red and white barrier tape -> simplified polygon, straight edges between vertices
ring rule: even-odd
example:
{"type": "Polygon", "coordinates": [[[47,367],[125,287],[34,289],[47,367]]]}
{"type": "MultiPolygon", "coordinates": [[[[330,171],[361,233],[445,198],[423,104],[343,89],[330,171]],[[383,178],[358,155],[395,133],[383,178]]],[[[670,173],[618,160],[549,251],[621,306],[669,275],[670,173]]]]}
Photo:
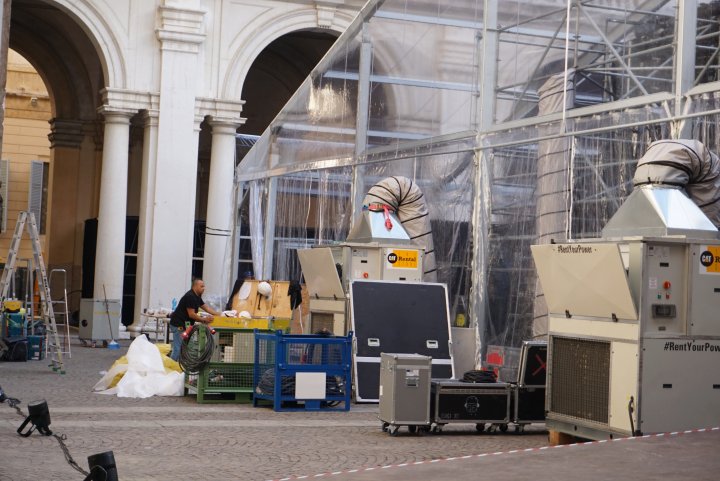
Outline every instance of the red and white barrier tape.
{"type": "Polygon", "coordinates": [[[475,458],[481,458],[485,457],[519,453],[520,452],[529,452],[542,451],[550,449],[564,448],[589,445],[600,444],[609,442],[630,441],[628,440],[651,438],[670,436],[677,436],[686,434],[716,431],[720,431],[720,427],[714,427],[664,433],[653,434],[634,437],[623,437],[610,440],[603,440],[552,446],[546,446],[497,452],[444,458],[371,467],[330,472],[321,473],[313,475],[292,476],[268,481],[290,481],[306,479],[312,479],[335,476],[342,474],[349,474],[394,468],[400,468],[408,466],[417,465],[430,464],[475,458]]]}

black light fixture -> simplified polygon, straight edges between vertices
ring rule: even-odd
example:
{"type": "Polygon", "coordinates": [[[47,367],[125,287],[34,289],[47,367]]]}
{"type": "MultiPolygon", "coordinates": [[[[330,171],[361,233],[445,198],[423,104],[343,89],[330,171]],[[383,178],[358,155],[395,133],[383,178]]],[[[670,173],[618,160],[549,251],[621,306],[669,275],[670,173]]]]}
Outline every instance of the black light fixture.
{"type": "Polygon", "coordinates": [[[52,435],[52,431],[48,428],[51,422],[48,406],[46,400],[39,400],[28,403],[28,415],[22,424],[17,430],[17,433],[24,437],[28,437],[36,428],[40,434],[47,436],[52,435]],[[22,431],[29,423],[31,424],[30,428],[24,434],[22,431]]]}
{"type": "Polygon", "coordinates": [[[116,466],[113,451],[106,451],[108,452],[99,453],[94,455],[88,456],[88,463],[90,471],[86,478],[82,481],[118,481],[117,469],[116,466]]]}

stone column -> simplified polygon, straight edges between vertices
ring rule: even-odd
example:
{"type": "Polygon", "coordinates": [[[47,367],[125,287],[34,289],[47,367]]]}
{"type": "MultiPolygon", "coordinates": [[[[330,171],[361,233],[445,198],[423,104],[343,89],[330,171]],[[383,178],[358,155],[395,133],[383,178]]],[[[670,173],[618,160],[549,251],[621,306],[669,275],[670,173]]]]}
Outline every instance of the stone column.
{"type": "Polygon", "coordinates": [[[242,123],[235,121],[218,120],[213,118],[210,122],[212,129],[212,140],[209,183],[203,268],[203,279],[205,280],[207,293],[226,296],[230,289],[229,269],[232,253],[231,239],[234,222],[233,192],[236,142],[236,130],[242,123]]]}
{"type": "Polygon", "coordinates": [[[204,11],[199,10],[199,1],[184,2],[185,6],[195,4],[196,8],[181,8],[179,3],[166,2],[158,8],[158,28],[156,32],[161,48],[161,71],[159,99],[155,172],[152,206],[154,213],[152,224],[152,236],[145,241],[144,249],[151,249],[151,266],[145,266],[149,291],[145,307],[170,307],[173,297],[178,299],[190,288],[197,166],[197,144],[195,132],[195,100],[197,89],[200,45],[205,41],[204,26],[204,11]]]}
{"type": "Polygon", "coordinates": [[[153,235],[154,211],[156,176],[156,160],[158,136],[158,110],[146,110],[143,114],[144,125],[141,182],[139,222],[138,231],[138,241],[137,264],[135,298],[135,310],[134,323],[128,328],[134,327],[140,320],[139,314],[143,309],[160,307],[149,305],[150,280],[151,280],[149,267],[152,263],[152,251],[151,247],[153,235]]]}
{"type": "MultiPolygon", "coordinates": [[[[53,118],[50,122],[51,132],[48,137],[51,145],[50,180],[48,198],[47,234],[45,247],[48,271],[57,268],[65,269],[67,274],[65,287],[69,293],[74,285],[73,273],[79,272],[79,264],[75,264],[76,256],[75,248],[78,235],[82,237],[82,225],[78,226],[76,215],[78,203],[83,202],[78,193],[81,145],[84,137],[83,122],[53,118]]],[[[56,297],[62,293],[62,285],[52,285],[52,294],[56,297]]]]}
{"type": "Polygon", "coordinates": [[[51,147],[50,179],[49,192],[50,206],[48,220],[48,239],[50,246],[48,250],[48,264],[62,264],[72,262],[72,252],[75,224],[67,220],[74,219],[78,200],[77,193],[80,147],[84,136],[82,122],[58,119],[50,119],[51,132],[48,136],[51,147]],[[59,220],[53,222],[52,217],[59,220]]]}
{"type": "Polygon", "coordinates": [[[125,236],[129,132],[129,120],[133,113],[125,110],[117,110],[105,105],[100,110],[105,120],[101,179],[99,204],[94,286],[94,299],[105,299],[103,298],[122,300],[125,245],[125,236]]]}

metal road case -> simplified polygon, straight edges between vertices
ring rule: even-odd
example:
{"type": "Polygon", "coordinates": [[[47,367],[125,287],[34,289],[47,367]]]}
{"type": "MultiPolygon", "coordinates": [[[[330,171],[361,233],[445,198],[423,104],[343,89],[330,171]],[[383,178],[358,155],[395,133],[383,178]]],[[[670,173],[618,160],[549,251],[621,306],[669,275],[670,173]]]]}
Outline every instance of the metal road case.
{"type": "Polygon", "coordinates": [[[545,386],[539,387],[515,386],[513,409],[513,421],[520,426],[536,422],[545,422],[545,402],[546,390],[545,386]]]}
{"type": "Polygon", "coordinates": [[[393,354],[381,353],[379,396],[379,417],[382,422],[382,428],[392,435],[396,434],[400,426],[408,426],[409,432],[415,432],[418,426],[430,426],[430,389],[432,357],[414,354],[393,354]]]}
{"type": "Polygon", "coordinates": [[[545,421],[545,409],[547,358],[547,341],[524,341],[521,350],[518,382],[514,392],[513,413],[513,420],[521,429],[524,424],[545,421]]]}
{"type": "Polygon", "coordinates": [[[438,380],[432,380],[431,387],[431,412],[433,419],[432,431],[439,432],[443,425],[450,423],[476,423],[477,431],[484,431],[486,423],[499,425],[501,431],[506,431],[508,424],[511,420],[510,413],[512,393],[512,385],[508,383],[472,383],[453,380],[438,380]]]}
{"type": "Polygon", "coordinates": [[[547,363],[547,341],[524,341],[521,348],[519,372],[517,382],[519,386],[538,387],[545,387],[546,383],[547,363]]]}

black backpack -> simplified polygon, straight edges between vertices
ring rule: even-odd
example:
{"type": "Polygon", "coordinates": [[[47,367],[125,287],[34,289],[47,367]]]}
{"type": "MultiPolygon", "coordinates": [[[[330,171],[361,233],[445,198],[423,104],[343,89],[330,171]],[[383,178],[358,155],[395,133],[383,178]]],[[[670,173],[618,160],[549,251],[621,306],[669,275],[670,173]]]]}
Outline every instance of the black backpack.
{"type": "Polygon", "coordinates": [[[26,337],[15,337],[11,338],[6,338],[1,341],[6,346],[6,350],[0,346],[0,352],[1,354],[0,361],[21,362],[27,361],[28,355],[28,342],[26,337]]]}

